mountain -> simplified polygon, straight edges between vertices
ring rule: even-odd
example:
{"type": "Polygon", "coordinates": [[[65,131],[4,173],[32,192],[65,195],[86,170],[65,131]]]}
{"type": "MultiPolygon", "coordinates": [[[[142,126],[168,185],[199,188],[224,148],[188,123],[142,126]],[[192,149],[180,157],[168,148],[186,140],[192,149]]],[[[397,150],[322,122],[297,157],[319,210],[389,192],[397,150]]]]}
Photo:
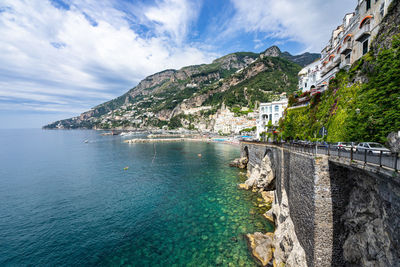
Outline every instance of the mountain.
{"type": "Polygon", "coordinates": [[[296,55],[294,56],[292,55],[288,52],[281,52],[281,50],[276,46],[272,46],[262,53],[261,54],[265,56],[281,57],[298,64],[299,65],[303,67],[315,61],[321,57],[322,56],[318,53],[311,53],[307,52],[300,55],[296,55]]]}
{"type": "Polygon", "coordinates": [[[213,130],[216,114],[223,109],[228,109],[237,116],[245,116],[261,102],[269,101],[279,98],[278,94],[294,92],[297,87],[297,74],[301,68],[300,64],[308,64],[315,60],[314,54],[305,54],[297,56],[293,56],[286,52],[282,53],[278,47],[274,46],[259,54],[248,52],[233,53],[214,60],[211,64],[206,64],[183,67],[179,70],[166,70],[147,77],[136,86],[123,95],[117,98],[99,105],[77,117],[60,121],[44,126],[45,129],[72,129],[77,128],[100,129],[128,129],[155,129],[167,126],[171,128],[183,127],[193,129],[213,130]]]}

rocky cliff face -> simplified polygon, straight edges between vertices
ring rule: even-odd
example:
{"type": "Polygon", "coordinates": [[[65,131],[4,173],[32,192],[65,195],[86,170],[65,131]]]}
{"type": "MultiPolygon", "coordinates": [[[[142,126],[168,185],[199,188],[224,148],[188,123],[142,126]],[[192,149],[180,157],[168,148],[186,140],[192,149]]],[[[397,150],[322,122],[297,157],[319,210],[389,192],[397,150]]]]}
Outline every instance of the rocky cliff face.
{"type": "Polygon", "coordinates": [[[248,189],[265,194],[273,193],[272,207],[265,215],[266,219],[275,222],[275,233],[257,233],[248,235],[251,242],[253,254],[264,266],[274,261],[275,266],[400,266],[400,253],[398,249],[400,244],[400,188],[399,175],[385,170],[339,159],[335,157],[317,156],[291,151],[277,147],[243,143],[242,148],[242,159],[238,161],[248,169],[248,180],[239,188],[248,189]]]}
{"type": "Polygon", "coordinates": [[[216,113],[224,102],[231,108],[235,107],[250,107],[256,105],[256,101],[266,101],[274,99],[274,95],[283,92],[291,92],[295,90],[297,85],[297,73],[300,67],[291,60],[295,58],[287,53],[281,53],[278,47],[273,47],[260,54],[243,52],[230,54],[215,60],[210,64],[191,66],[185,67],[179,70],[166,70],[147,77],[136,86],[125,94],[115,99],[102,104],[74,118],[55,122],[43,128],[69,128],[123,129],[172,127],[180,124],[184,124],[192,128],[211,130],[208,126],[214,123],[210,116],[216,113]],[[203,109],[196,113],[189,112],[191,116],[187,115],[187,110],[204,106],[211,107],[207,110],[203,109]],[[180,122],[171,125],[170,120],[176,117],[180,122]],[[246,94],[245,99],[240,96],[246,94]]]}

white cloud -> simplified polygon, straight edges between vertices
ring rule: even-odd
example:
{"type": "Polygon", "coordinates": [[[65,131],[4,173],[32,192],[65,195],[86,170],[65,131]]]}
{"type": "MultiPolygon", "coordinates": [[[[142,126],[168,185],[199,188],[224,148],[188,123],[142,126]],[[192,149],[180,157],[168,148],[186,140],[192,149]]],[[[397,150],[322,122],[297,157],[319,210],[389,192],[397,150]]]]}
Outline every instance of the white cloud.
{"type": "Polygon", "coordinates": [[[225,34],[230,35],[243,30],[247,32],[264,32],[268,38],[296,41],[305,45],[305,50],[320,51],[330,38],[330,34],[335,27],[340,24],[346,12],[353,12],[357,1],[341,0],[332,1],[320,0],[305,0],[301,1],[295,0],[262,0],[248,0],[244,1],[240,0],[231,0],[236,10],[236,12],[229,24],[225,34]]]}
{"type": "Polygon", "coordinates": [[[0,5],[0,109],[22,108],[20,103],[33,102],[25,105],[25,109],[56,111],[59,107],[61,113],[70,110],[82,112],[104,101],[122,94],[146,76],[168,68],[179,68],[186,65],[210,62],[215,55],[185,43],[184,40],[191,22],[198,12],[185,0],[167,0],[158,2],[154,7],[143,6],[146,15],[140,18],[156,34],[149,37],[142,36],[133,29],[131,22],[138,18],[135,14],[122,11],[113,5],[114,1],[71,0],[69,10],[57,8],[48,1],[40,0],[3,0],[0,5]]]}
{"type": "Polygon", "coordinates": [[[199,2],[189,2],[185,0],[166,0],[163,2],[159,3],[156,7],[152,7],[145,11],[144,16],[149,20],[158,24],[157,30],[159,35],[166,34],[170,36],[179,43],[181,43],[186,35],[189,28],[191,22],[197,19],[198,12],[200,8],[199,2]]]}

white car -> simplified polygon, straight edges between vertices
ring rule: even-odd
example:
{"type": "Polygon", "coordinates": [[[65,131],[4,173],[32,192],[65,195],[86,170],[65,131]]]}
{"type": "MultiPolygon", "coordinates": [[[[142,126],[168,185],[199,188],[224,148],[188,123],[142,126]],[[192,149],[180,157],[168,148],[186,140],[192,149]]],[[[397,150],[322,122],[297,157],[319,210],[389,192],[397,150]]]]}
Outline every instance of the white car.
{"type": "Polygon", "coordinates": [[[371,154],[375,154],[379,155],[381,152],[385,155],[391,154],[391,151],[382,145],[378,143],[372,142],[364,142],[357,145],[356,150],[360,153],[365,153],[365,150],[367,150],[367,153],[371,154]]]}
{"type": "Polygon", "coordinates": [[[339,143],[335,143],[334,146],[336,149],[345,151],[349,151],[353,148],[356,148],[356,143],[352,142],[337,142],[339,143]]]}

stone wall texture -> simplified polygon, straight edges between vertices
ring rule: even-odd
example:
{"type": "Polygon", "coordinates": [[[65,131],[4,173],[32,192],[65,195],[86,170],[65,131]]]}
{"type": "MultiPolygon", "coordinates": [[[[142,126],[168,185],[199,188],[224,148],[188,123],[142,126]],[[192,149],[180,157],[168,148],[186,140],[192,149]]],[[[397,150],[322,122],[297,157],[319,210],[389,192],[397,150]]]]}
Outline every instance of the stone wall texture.
{"type": "Polygon", "coordinates": [[[269,145],[241,143],[242,156],[248,156],[249,160],[247,167],[249,175],[263,167],[266,156],[273,170],[275,177],[273,189],[269,186],[268,190],[274,190],[275,196],[272,210],[275,220],[276,228],[274,257],[277,263],[287,264],[284,266],[400,266],[400,179],[398,174],[368,168],[348,162],[340,162],[325,156],[317,156],[290,151],[277,146],[269,145]]]}

